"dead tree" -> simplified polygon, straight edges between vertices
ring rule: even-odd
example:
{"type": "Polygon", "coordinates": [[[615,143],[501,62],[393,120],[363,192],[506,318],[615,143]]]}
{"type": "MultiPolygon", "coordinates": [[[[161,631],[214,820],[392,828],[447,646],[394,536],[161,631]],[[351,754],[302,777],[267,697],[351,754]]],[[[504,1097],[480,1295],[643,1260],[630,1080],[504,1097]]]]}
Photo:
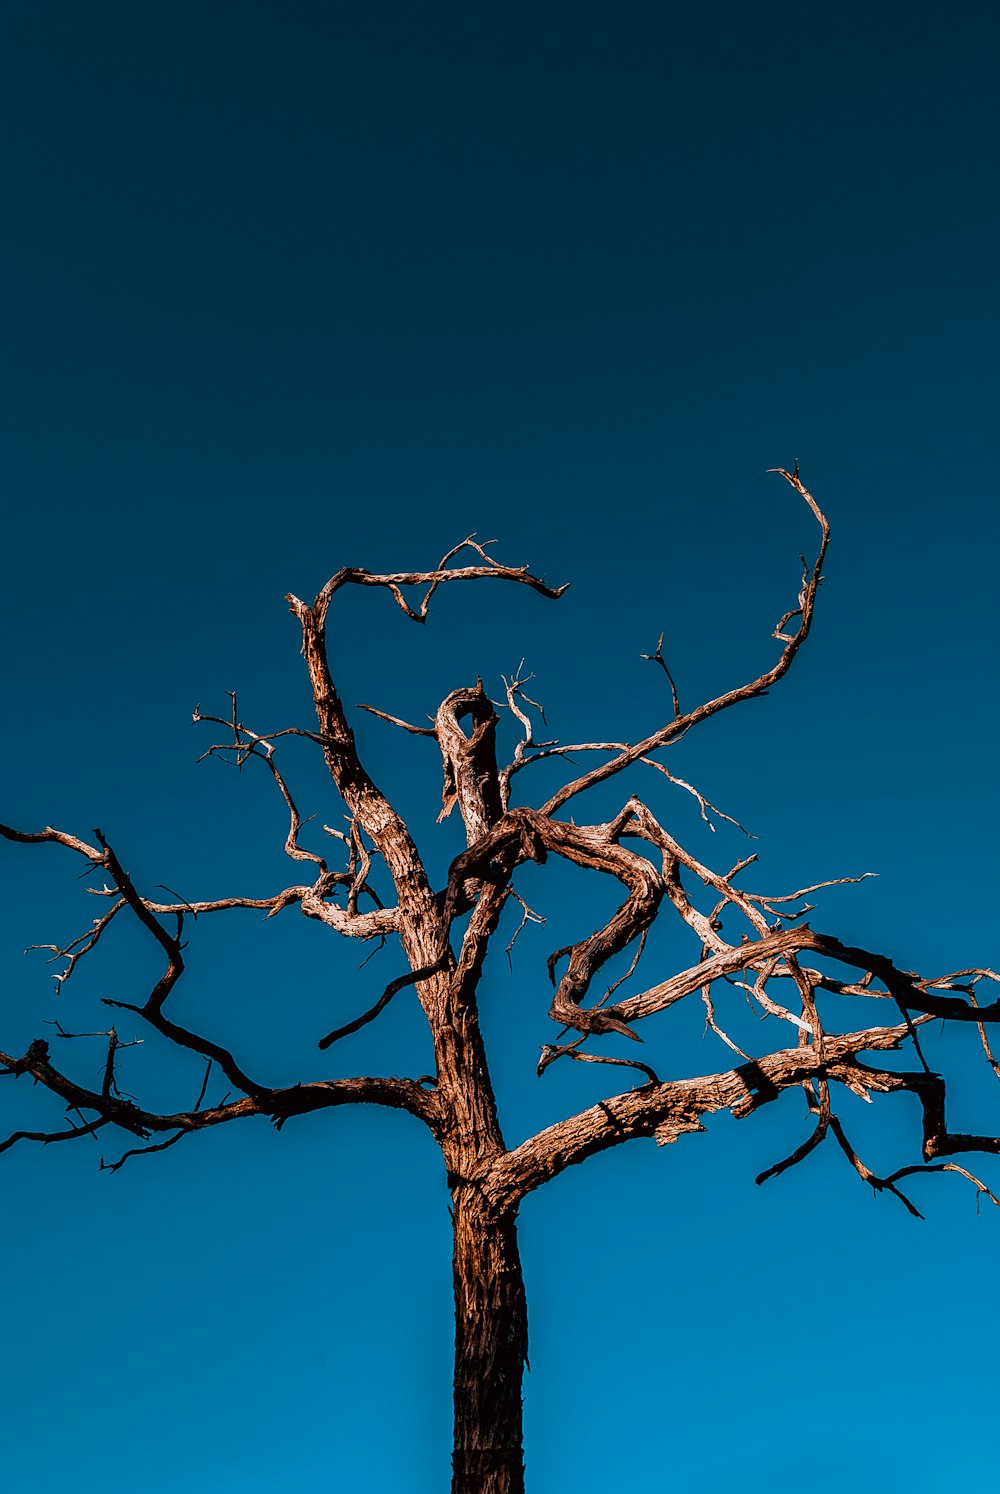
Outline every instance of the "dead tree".
{"type": "Polygon", "coordinates": [[[742,878],[755,856],[717,873],[684,848],[635,792],[606,823],[580,823],[586,792],[636,765],[651,766],[694,795],[705,818],[719,814],[693,786],[673,776],[657,754],[713,716],[766,693],[784,677],[810,632],[829,536],[828,522],[794,468],[780,472],[810,508],[821,534],[816,563],[804,566],[797,602],[777,623],[778,660],[753,680],[693,708],[684,708],[660,645],[651,657],[670,685],[670,718],[639,741],[559,744],[535,740],[533,704],[519,675],[506,682],[506,704],[521,737],[505,767],[497,756],[498,714],[480,682],[451,692],[425,727],[373,712],[402,730],[435,739],[443,764],[443,817],[458,809],[467,846],[452,862],[445,886],[434,887],[408,826],[367,773],[331,672],[327,644],[330,609],[343,587],[386,589],[407,618],[421,623],[438,587],[460,581],[511,583],[554,599],[561,595],[526,569],[502,566],[470,538],[429,571],[379,575],[351,567],[336,572],[310,606],[291,595],[317,717],[316,728],[257,733],[242,723],[234,697],[229,719],[194,713],[227,734],[206,753],[263,762],[288,807],[287,854],[305,876],[268,897],[156,901],[98,830],[93,843],[53,827],[31,832],[0,825],[11,842],[61,845],[92,869],[104,910],[83,935],[54,950],[63,985],[120,920],[135,918],[159,949],[162,971],[144,1000],[107,1002],[201,1060],[206,1074],[195,1107],[162,1114],[120,1094],[116,1080],[117,1029],[110,1027],[100,1089],[84,1086],[55,1065],[41,1037],[20,1056],[0,1052],[5,1077],[30,1077],[65,1105],[69,1123],[49,1131],[16,1130],[2,1144],[72,1140],[102,1132],[125,1136],[113,1169],[139,1153],[162,1150],[205,1128],[258,1115],[278,1125],[329,1106],[377,1104],[407,1111],[429,1129],[442,1151],[452,1198],[456,1319],[454,1494],[508,1494],[523,1488],[521,1406],[528,1323],[515,1222],[526,1194],[593,1154],[645,1136],[670,1144],[721,1109],[745,1118],[790,1088],[800,1090],[810,1119],[808,1137],[758,1178],[759,1183],[791,1167],[831,1138],[866,1184],[917,1211],[901,1185],[913,1173],[952,1170],[997,1204],[987,1185],[950,1158],[962,1153],[1000,1151],[1000,1138],[948,1131],[945,1080],[929,1066],[920,1038],[930,1020],[973,1024],[996,1073],[987,1031],[1000,1017],[1000,1001],[979,1005],[976,987],[999,978],[985,968],[928,977],[900,969],[885,954],[845,944],[805,922],[809,896],[830,881],[777,897],[745,889],[742,878]],[[348,939],[398,941],[407,966],[368,1009],[318,1040],[327,1051],[377,1017],[395,997],[420,1001],[434,1046],[432,1076],[310,1077],[281,1088],[245,1070],[235,1041],[228,1047],[173,1020],[170,998],[185,969],[185,932],[196,917],[248,907],[272,916],[296,909],[348,939]],[[553,1034],[543,1048],[538,1074],[561,1060],[628,1067],[631,1085],[509,1150],[505,1144],[479,1020],[476,991],[508,903],[519,903],[521,924],[532,915],[515,889],[519,867],[556,859],[618,880],[624,899],[606,924],[549,956],[553,1034]],[[602,1038],[639,1040],[638,1023],[681,1002],[701,1003],[708,1026],[735,1053],[733,1067],[696,1078],[664,1078],[649,1063],[600,1050],[602,1038]],[[845,1089],[864,1097],[911,1093],[922,1109],[921,1157],[879,1176],[861,1159],[846,1131],[834,1098],[845,1089]],[[320,750],[348,817],[337,860],[302,843],[300,812],[278,763],[280,737],[305,736],[320,750]],[[636,975],[653,921],[671,911],[691,932],[692,962],[645,985],[636,975]],[[763,1057],[744,1051],[730,1034],[722,1001],[745,1002],[775,1038],[763,1057]],[[520,801],[533,763],[590,759],[538,808],[520,801]],[[873,1024],[841,1031],[847,997],[874,1003],[873,1024]],[[629,969],[598,997],[595,988],[608,961],[631,952],[629,969]],[[903,1048],[913,1053],[910,1068],[883,1067],[879,1056],[903,1048]],[[217,1070],[232,1094],[216,1104],[206,1099],[217,1070]],[[392,897],[380,897],[371,870],[378,857],[392,897]],[[473,564],[454,563],[461,550],[472,551],[473,564]]]}

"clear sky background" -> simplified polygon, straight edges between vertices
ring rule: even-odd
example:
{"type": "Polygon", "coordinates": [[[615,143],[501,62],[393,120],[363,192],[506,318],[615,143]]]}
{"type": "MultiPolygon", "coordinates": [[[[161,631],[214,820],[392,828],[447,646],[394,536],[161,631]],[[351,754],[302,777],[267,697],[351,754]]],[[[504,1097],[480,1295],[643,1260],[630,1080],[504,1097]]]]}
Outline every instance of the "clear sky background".
{"type": "MultiPolygon", "coordinates": [[[[106,833],[145,891],[163,882],[190,898],[276,891],[288,878],[281,807],[265,774],[194,763],[211,739],[189,721],[238,689],[245,719],[263,729],[311,721],[288,590],[308,598],[338,566],[425,567],[471,529],[570,590],[558,605],[516,590],[452,588],[420,631],[378,594],[344,598],[332,648],[345,697],[415,718],[480,673],[493,693],[523,655],[559,738],[635,734],[664,719],[663,681],[641,659],[663,630],[685,703],[763,670],[815,529],[788,487],[763,469],[798,459],[835,529],[814,637],[782,689],[688,740],[670,761],[758,835],[763,891],[873,869],[880,879],[827,894],[812,922],[929,973],[997,961],[995,760],[998,20],[988,4],[401,3],[159,6],[8,0],[0,42],[3,315],[0,430],[5,499],[3,820],[106,833]]],[[[370,1110],[228,1126],[103,1175],[96,1142],[3,1154],[1,1415],[7,1489],[265,1494],[281,1488],[437,1494],[449,1481],[451,1332],[448,1196],[436,1148],[410,1117],[370,1110]]],[[[926,1223],[870,1192],[829,1147],[763,1189],[752,1178],[807,1134],[798,1095],[744,1122],[721,1117],[669,1150],[637,1142],[567,1173],[523,1207],[521,1235],[531,1314],[525,1450],[534,1494],[696,1486],[703,1494],[976,1489],[993,1485],[999,1213],[952,1176],[913,1185],[926,1223]]],[[[236,914],[196,928],[177,1009],[276,1082],[354,1072],[423,1072],[427,1045],[405,992],[379,1024],[322,1056],[314,1039],[365,1006],[399,967],[390,950],[357,975],[358,950],[300,919],[236,914]]],[[[124,927],[53,1003],[45,957],[22,947],[72,937],[95,915],[68,852],[5,847],[0,1047],[100,1022],[99,995],[140,998],[154,967],[149,949],[124,927]]],[[[524,932],[511,981],[495,959],[482,1000],[509,1142],[611,1091],[583,1064],[533,1074],[548,1024],[544,956],[608,915],[611,890],[529,871],[524,888],[549,925],[524,932]]],[[[438,876],[459,844],[455,825],[434,826],[440,771],[429,745],[363,717],[358,739],[376,777],[411,815],[438,876]]],[[[951,1122],[1000,1131],[1000,1091],[966,1033],[936,1050],[956,1076],[951,1122]]],[[[149,1043],[124,1055],[123,1085],[151,1105],[190,1106],[201,1074],[149,1043]]],[[[875,1167],[918,1160],[915,1106],[891,1099],[870,1117],[843,1110],[875,1167]]],[[[649,1031],[648,1056],[665,1076],[730,1066],[693,1018],[649,1031]]],[[[685,796],[643,785],[675,833],[724,869],[747,850],[735,830],[708,837],[685,796]]],[[[289,748],[284,760],[305,811],[331,823],[340,811],[313,759],[289,748]]],[[[8,1082],[1,1124],[60,1123],[58,1108],[8,1082]]],[[[100,1070],[99,1043],[57,1054],[85,1080],[100,1070]]],[[[664,974],[691,954],[679,938],[662,949],[664,974]]]]}

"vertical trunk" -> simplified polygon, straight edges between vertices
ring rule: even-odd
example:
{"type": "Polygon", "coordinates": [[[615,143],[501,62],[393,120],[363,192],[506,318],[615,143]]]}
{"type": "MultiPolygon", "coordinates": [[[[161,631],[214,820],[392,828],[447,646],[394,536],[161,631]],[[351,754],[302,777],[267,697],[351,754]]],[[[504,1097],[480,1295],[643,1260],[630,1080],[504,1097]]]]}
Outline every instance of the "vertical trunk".
{"type": "Polygon", "coordinates": [[[454,1287],[456,1307],[456,1339],[454,1393],[455,1423],[452,1494],[522,1494],[524,1483],[522,1443],[522,1377],[527,1355],[527,1316],[514,1213],[493,1213],[470,1184],[461,1184],[454,1188],[454,1287]]]}

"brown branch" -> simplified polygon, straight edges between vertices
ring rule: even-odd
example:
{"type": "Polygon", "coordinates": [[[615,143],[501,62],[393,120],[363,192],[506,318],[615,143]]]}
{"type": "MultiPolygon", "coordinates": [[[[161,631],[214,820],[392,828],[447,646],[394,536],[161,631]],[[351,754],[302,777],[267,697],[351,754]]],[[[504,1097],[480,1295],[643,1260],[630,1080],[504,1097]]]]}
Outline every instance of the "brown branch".
{"type": "Polygon", "coordinates": [[[103,862],[123,898],[139,921],[151,934],[168,956],[168,969],[161,982],[163,989],[161,995],[159,985],[154,994],[160,1003],[183,970],[183,961],[180,954],[180,923],[182,915],[178,915],[178,934],[171,936],[163,927],[135,888],[132,881],[99,829],[94,832],[104,852],[103,862]]]}
{"type": "Polygon", "coordinates": [[[53,944],[43,944],[28,946],[25,953],[34,950],[48,950],[52,952],[52,956],[48,963],[53,963],[59,959],[67,960],[66,969],[52,976],[57,990],[71,977],[79,961],[92,951],[99,941],[102,934],[114,918],[126,905],[125,899],[121,898],[100,918],[93,920],[90,928],[63,947],[53,944]]]}
{"type": "Polygon", "coordinates": [[[414,725],[390,714],[363,703],[359,702],[356,707],[388,723],[396,726],[411,734],[431,737],[435,737],[436,733],[433,727],[423,727],[414,725]]]}
{"type": "MultiPolygon", "coordinates": [[[[491,559],[471,536],[449,552],[435,570],[374,574],[363,568],[346,567],[334,574],[318,594],[312,609],[318,624],[322,627],[332,598],[344,585],[368,586],[387,589],[406,616],[421,623],[426,620],[431,599],[439,586],[448,582],[487,579],[508,581],[522,584],[550,599],[557,599],[567,590],[567,585],[553,589],[529,571],[527,567],[507,567],[491,559]],[[480,566],[447,568],[447,562],[464,546],[472,546],[487,562],[480,566]],[[400,588],[425,585],[428,589],[415,610],[406,600],[400,588]]],[[[289,596],[288,600],[296,611],[297,599],[289,596]]]]}
{"type": "Polygon", "coordinates": [[[669,683],[670,688],[675,720],[680,721],[682,715],[677,688],[674,679],[662,653],[663,644],[665,635],[661,633],[659,637],[656,650],[653,655],[641,655],[643,660],[657,664],[661,667],[669,683]]]}
{"type": "Polygon", "coordinates": [[[901,1178],[932,1172],[954,1171],[974,1184],[977,1190],[977,1204],[984,1195],[1000,1208],[1000,1202],[985,1183],[966,1169],[954,1163],[923,1163],[903,1166],[884,1178],[875,1174],[859,1157],[847,1137],[842,1123],[833,1115],[830,1119],[831,1129],[843,1152],[859,1176],[876,1192],[888,1191],[898,1198],[913,1217],[923,1219],[923,1215],[906,1195],[896,1185],[901,1178]]]}
{"type": "Polygon", "coordinates": [[[189,902],[159,903],[149,899],[144,899],[149,910],[155,914],[171,914],[177,916],[188,912],[195,918],[201,914],[238,909],[265,911],[269,918],[296,902],[300,902],[313,891],[313,887],[298,885],[284,888],[281,892],[267,898],[233,897],[189,902]]]}
{"type": "Polygon", "coordinates": [[[546,1045],[542,1050],[542,1054],[537,1067],[537,1072],[540,1076],[550,1064],[560,1057],[566,1057],[579,1062],[602,1064],[634,1068],[642,1072],[650,1084],[659,1085],[661,1081],[652,1067],[639,1061],[606,1055],[601,1055],[579,1051],[578,1045],[585,1040],[585,1035],[571,1043],[558,1046],[546,1045]]]}
{"type": "Polygon", "coordinates": [[[798,606],[785,616],[777,632],[785,645],[777,663],[754,679],[687,712],[630,747],[611,761],[591,770],[567,784],[548,800],[541,812],[549,816],[563,807],[572,798],[621,771],[642,758],[658,750],[703,721],[737,704],[763,695],[787,673],[811,629],[815,604],[830,535],[828,522],[813,497],[801,482],[797,467],[791,474],[783,469],[775,469],[804,499],[820,526],[821,542],[815,563],[807,570],[799,596],[798,606]],[[796,615],[801,620],[794,635],[784,635],[781,628],[796,615]]]}
{"type": "Polygon", "coordinates": [[[343,1038],[356,1032],[376,1019],[400,991],[432,976],[441,968],[443,960],[415,971],[409,971],[388,983],[378,1000],[367,1010],[358,1017],[329,1033],[318,1041],[318,1047],[323,1051],[343,1038]]]}
{"type": "Polygon", "coordinates": [[[748,901],[755,902],[768,909],[773,905],[783,904],[797,901],[803,897],[817,891],[840,885],[857,884],[879,874],[872,872],[868,872],[855,876],[829,879],[815,883],[789,894],[779,895],[768,895],[746,892],[744,894],[748,901]]]}
{"type": "MultiPolygon", "coordinates": [[[[937,994],[932,988],[933,984],[898,969],[888,958],[857,947],[845,945],[831,935],[816,932],[806,924],[779,931],[712,956],[652,988],[620,1003],[621,1018],[629,1024],[666,1008],[701,986],[705,980],[731,975],[744,968],[759,969],[769,961],[808,950],[851,965],[877,976],[904,1011],[974,1023],[1000,1021],[1000,1001],[977,1008],[956,997],[937,994]]],[[[833,985],[816,971],[815,984],[849,994],[882,995],[862,985],[851,987],[833,985]]]]}
{"type": "MultiPolygon", "coordinates": [[[[353,822],[365,833],[382,858],[395,887],[399,903],[398,922],[392,921],[398,931],[412,971],[437,964],[443,939],[439,914],[424,866],[405,822],[365,770],[329,667],[324,624],[329,601],[338,587],[357,575],[341,571],[323,589],[312,608],[291,595],[287,598],[302,627],[302,649],[309,673],[327,768],[353,822]]],[[[425,983],[417,989],[433,1032],[439,1018],[442,995],[439,985],[425,983]]],[[[309,905],[314,915],[337,926],[339,916],[319,899],[309,905]]],[[[381,927],[364,926],[373,934],[386,933],[385,920],[380,918],[381,927]]]]}
{"type": "Polygon", "coordinates": [[[438,708],[435,719],[435,733],[441,748],[444,770],[444,787],[439,822],[448,816],[456,805],[461,813],[469,847],[479,842],[502,816],[503,807],[495,743],[498,717],[479,680],[474,688],[459,689],[450,693],[438,708]],[[472,730],[467,734],[459,723],[471,719],[472,730]]]}
{"type": "Polygon", "coordinates": [[[522,917],[505,950],[507,956],[509,968],[513,970],[512,954],[513,948],[520,934],[528,923],[544,926],[546,920],[543,916],[537,913],[515,892],[511,891],[511,895],[520,905],[522,909],[522,917]]]}
{"type": "Polygon", "coordinates": [[[977,1189],[977,1210],[980,1197],[985,1196],[1000,1208],[1000,1200],[981,1179],[956,1163],[945,1163],[939,1164],[929,1163],[911,1165],[899,1169],[884,1180],[884,1186],[890,1186],[901,1177],[948,1171],[957,1173],[973,1183],[977,1189]]]}
{"type": "Polygon", "coordinates": [[[463,1023],[475,1019],[476,996],[491,938],[499,925],[506,902],[513,895],[510,887],[499,881],[480,885],[476,900],[449,983],[449,1018],[463,1023]]]}
{"type": "MultiPolygon", "coordinates": [[[[809,945],[806,941],[811,931],[806,928],[795,928],[766,935],[709,957],[638,994],[618,1003],[623,1021],[633,1023],[667,1008],[700,988],[707,982],[748,969],[766,968],[773,961],[809,945]]],[[[790,1014],[779,1008],[773,1013],[794,1021],[790,1014]]]]}
{"type": "Polygon", "coordinates": [[[716,1019],[714,1004],[711,992],[711,983],[706,983],[702,988],[702,1000],[706,1010],[705,1031],[711,1031],[731,1050],[747,1061],[753,1061],[752,1056],[739,1046],[725,1031],[719,1024],[716,1019]]]}
{"type": "MultiPolygon", "coordinates": [[[[977,1027],[981,1043],[988,1062],[997,1078],[1000,1079],[1000,1068],[992,1050],[987,1034],[985,1026],[982,1021],[978,1021],[977,1027]]],[[[974,985],[968,987],[968,994],[970,1003],[974,1008],[978,1006],[974,985]]]]}
{"type": "Polygon", "coordinates": [[[546,1129],[493,1163],[482,1182],[497,1206],[512,1206],[529,1192],[592,1155],[632,1139],[655,1136],[659,1144],[668,1144],[687,1132],[702,1130],[701,1117],[727,1108],[740,1119],[774,1100],[783,1091],[817,1075],[837,1080],[849,1075],[861,1050],[894,1050],[910,1036],[905,1024],[827,1036],[825,1056],[812,1046],[783,1049],[727,1072],[642,1087],[607,1100],[546,1129]]]}
{"type": "MultiPolygon", "coordinates": [[[[436,1133],[441,1123],[438,1097],[422,1088],[418,1082],[404,1078],[367,1076],[317,1081],[281,1088],[267,1089],[232,1102],[201,1109],[204,1087],[193,1110],[167,1114],[148,1111],[131,1101],[81,1086],[50,1064],[48,1043],[36,1039],[20,1059],[0,1051],[0,1063],[13,1078],[29,1075],[76,1111],[94,1111],[102,1124],[111,1124],[145,1141],[151,1134],[176,1131],[192,1132],[256,1114],[281,1124],[290,1118],[347,1104],[375,1104],[405,1110],[421,1119],[436,1133]]],[[[89,1123],[69,1133],[24,1133],[24,1139],[61,1140],[88,1133],[98,1127],[89,1123]]]]}
{"type": "Polygon", "coordinates": [[[541,705],[526,694],[523,687],[533,676],[522,679],[521,673],[524,663],[523,658],[511,678],[502,677],[505,689],[507,707],[521,725],[522,735],[515,748],[513,760],[499,773],[500,798],[505,812],[509,804],[511,777],[530,761],[535,760],[526,758],[527,750],[534,748],[542,748],[541,756],[549,756],[548,750],[556,746],[555,742],[535,743],[534,728],[529,714],[518,705],[519,700],[538,711],[544,723],[545,713],[541,705]]]}
{"type": "MultiPolygon", "coordinates": [[[[843,1153],[862,1180],[870,1185],[875,1192],[888,1191],[898,1198],[912,1216],[920,1219],[924,1217],[908,1197],[889,1179],[879,1177],[863,1162],[848,1139],[841,1123],[836,1116],[832,1116],[830,1122],[831,1129],[843,1153]]],[[[909,1169],[901,1169],[893,1176],[899,1178],[909,1169]]]]}
{"type": "Polygon", "coordinates": [[[15,842],[28,844],[39,843],[58,843],[82,855],[96,865],[103,865],[104,861],[103,852],[76,837],[48,826],[39,832],[24,832],[0,823],[0,836],[15,842]]]}
{"type": "MultiPolygon", "coordinates": [[[[296,804],[274,758],[274,747],[269,739],[252,731],[239,721],[236,692],[229,692],[232,704],[232,714],[230,720],[200,713],[200,706],[193,714],[194,723],[209,722],[229,727],[233,734],[233,742],[209,746],[202,758],[229,751],[236,752],[236,764],[240,769],[251,757],[263,761],[274,780],[289,812],[290,823],[284,846],[285,852],[291,859],[311,861],[319,867],[321,873],[327,873],[327,864],[322,857],[301,847],[298,842],[302,821],[296,804]]],[[[313,735],[289,729],[300,735],[313,735]]],[[[274,733],[278,736],[288,733],[274,733]]]]}
{"type": "Polygon", "coordinates": [[[401,914],[397,908],[378,908],[366,913],[354,913],[328,901],[313,888],[307,890],[301,901],[302,911],[306,917],[323,922],[342,935],[365,940],[385,937],[400,930],[401,924],[401,914]]]}
{"type": "MultiPolygon", "coordinates": [[[[532,764],[554,757],[572,758],[572,754],[595,751],[621,753],[631,751],[627,743],[607,741],[564,744],[550,743],[539,747],[531,756],[516,757],[501,774],[501,779],[506,785],[506,794],[509,799],[509,782],[511,777],[532,764]]],[[[721,810],[688,781],[674,774],[663,764],[650,757],[643,756],[632,760],[637,764],[651,768],[662,774],[673,784],[691,795],[698,802],[701,818],[714,833],[715,827],[712,823],[710,814],[732,825],[749,838],[757,838],[736,818],[721,810]]]]}

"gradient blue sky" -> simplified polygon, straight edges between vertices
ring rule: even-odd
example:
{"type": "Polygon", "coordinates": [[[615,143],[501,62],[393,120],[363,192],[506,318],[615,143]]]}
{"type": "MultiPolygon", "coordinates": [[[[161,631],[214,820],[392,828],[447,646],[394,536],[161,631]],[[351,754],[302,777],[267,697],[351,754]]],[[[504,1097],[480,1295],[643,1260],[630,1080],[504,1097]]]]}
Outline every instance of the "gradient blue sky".
{"type": "MultiPolygon", "coordinates": [[[[930,972],[996,961],[995,627],[998,13],[987,4],[433,4],[139,5],[8,0],[0,45],[3,319],[0,415],[6,526],[3,819],[106,832],[142,886],[167,883],[190,898],[276,889],[286,877],[281,809],[266,778],[193,761],[209,742],[189,722],[238,687],[245,718],[263,728],[310,721],[288,589],[308,597],[339,565],[425,566],[471,529],[570,589],[563,601],[453,589],[419,631],[378,595],[343,599],[334,650],[345,698],[416,716],[480,673],[493,691],[524,654],[560,738],[637,732],[663,717],[662,683],[640,659],[662,631],[686,702],[757,672],[775,657],[769,629],[793,597],[812,524],[768,467],[798,460],[835,526],[815,636],[782,690],[686,742],[674,762],[759,835],[760,886],[779,892],[818,878],[876,869],[880,880],[829,893],[813,922],[930,972]]],[[[449,1480],[451,1325],[448,1199],[436,1149],[408,1117],[367,1110],[313,1117],[275,1134],[264,1123],[234,1125],[101,1176],[96,1144],[5,1153],[3,1463],[10,1491],[260,1494],[284,1487],[437,1494],[449,1480]]],[[[832,1151],[759,1190],[752,1177],[806,1134],[791,1096],[747,1123],[720,1118],[667,1152],[638,1142],[574,1170],[525,1204],[521,1232],[532,1319],[525,1431],[534,1494],[697,1486],[701,1494],[978,1489],[994,1483],[997,1216],[950,1176],[914,1185],[926,1223],[868,1192],[832,1151]]],[[[420,1073],[426,1050],[410,1000],[325,1057],[312,1045],[397,972],[389,953],[356,975],[357,953],[300,920],[198,927],[178,1008],[279,1081],[370,1069],[420,1073]]],[[[512,982],[491,971],[483,1004],[509,1140],[593,1100],[598,1071],[575,1065],[533,1077],[547,1022],[543,956],[605,915],[608,891],[531,870],[529,894],[550,924],[524,933],[512,982]]],[[[1,1046],[19,1051],[54,1012],[44,960],[22,946],[72,936],[94,915],[68,855],[6,846],[1,1046]]],[[[433,827],[438,771],[427,745],[362,719],[358,737],[376,775],[411,813],[438,872],[456,850],[456,827],[433,827]]],[[[141,940],[124,930],[60,998],[65,1025],[93,1026],[99,995],[136,996],[153,966],[141,940]]],[[[956,1072],[953,1123],[1000,1128],[1000,1093],[966,1033],[939,1050],[956,1072]]],[[[152,1104],[190,1104],[199,1075],[150,1043],[128,1054],[124,1082],[152,1104]]],[[[852,1121],[875,1166],[916,1159],[914,1107],[901,1100],[852,1121]]],[[[667,1074],[729,1066],[695,1027],[651,1033],[649,1057],[667,1074]]],[[[679,835],[728,866],[746,845],[734,831],[708,846],[686,799],[654,799],[679,835]]],[[[308,754],[286,754],[303,809],[329,821],[339,810],[308,754]]],[[[3,1127],[58,1115],[22,1084],[3,1087],[3,1127]]],[[[84,1078],[101,1055],[79,1043],[70,1057],[84,1078]]]]}

